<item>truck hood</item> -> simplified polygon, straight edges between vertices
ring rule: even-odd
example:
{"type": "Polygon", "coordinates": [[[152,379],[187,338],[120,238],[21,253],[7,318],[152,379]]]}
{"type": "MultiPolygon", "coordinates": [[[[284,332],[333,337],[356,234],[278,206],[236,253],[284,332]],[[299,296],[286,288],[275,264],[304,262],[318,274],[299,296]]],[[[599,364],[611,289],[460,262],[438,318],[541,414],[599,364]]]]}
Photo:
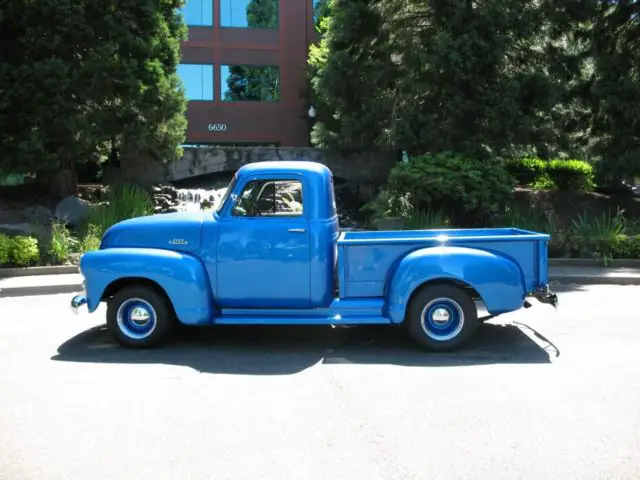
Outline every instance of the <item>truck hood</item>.
{"type": "Polygon", "coordinates": [[[170,213],[139,217],[123,221],[114,225],[104,233],[100,249],[111,248],[156,248],[168,250],[194,251],[200,248],[202,226],[204,217],[204,213],[170,213]]]}

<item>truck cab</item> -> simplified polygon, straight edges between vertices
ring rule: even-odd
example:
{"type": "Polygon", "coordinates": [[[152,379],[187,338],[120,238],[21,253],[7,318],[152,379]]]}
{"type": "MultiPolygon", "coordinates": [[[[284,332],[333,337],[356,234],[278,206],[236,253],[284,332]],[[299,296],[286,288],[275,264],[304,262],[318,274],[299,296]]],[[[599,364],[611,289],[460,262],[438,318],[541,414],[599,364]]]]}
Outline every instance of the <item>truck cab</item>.
{"type": "Polygon", "coordinates": [[[119,222],[104,233],[100,249],[81,256],[80,270],[85,280],[85,291],[71,300],[75,312],[84,304],[93,313],[101,302],[107,302],[107,325],[121,345],[129,347],[157,346],[167,339],[175,321],[186,325],[251,324],[357,325],[366,324],[403,325],[418,344],[435,351],[448,351],[460,347],[472,337],[479,323],[476,302],[482,302],[492,317],[528,306],[528,295],[546,303],[557,304],[557,297],[549,291],[547,275],[547,234],[515,229],[464,229],[400,231],[341,231],[338,224],[332,174],[326,166],[312,162],[259,162],[240,167],[215,211],[195,214],[179,213],[147,216],[119,222]]]}
{"type": "Polygon", "coordinates": [[[255,163],[242,168],[232,182],[213,217],[215,221],[205,223],[203,227],[202,247],[212,249],[207,252],[216,262],[215,276],[210,279],[215,290],[216,302],[221,308],[308,308],[327,307],[334,296],[334,275],[337,252],[336,245],[339,230],[331,171],[318,164],[307,164],[304,169],[297,168],[288,161],[265,164],[255,163]]]}

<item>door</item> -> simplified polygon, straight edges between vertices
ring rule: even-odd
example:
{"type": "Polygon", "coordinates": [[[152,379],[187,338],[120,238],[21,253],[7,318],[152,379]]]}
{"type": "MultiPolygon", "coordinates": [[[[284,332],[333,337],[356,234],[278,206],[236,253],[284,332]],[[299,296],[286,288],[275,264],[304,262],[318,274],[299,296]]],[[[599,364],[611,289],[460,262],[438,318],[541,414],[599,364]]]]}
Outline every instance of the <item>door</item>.
{"type": "Polygon", "coordinates": [[[248,181],[232,207],[219,224],[219,231],[217,255],[217,300],[222,308],[307,308],[310,304],[310,234],[304,204],[303,179],[293,179],[255,178],[248,181]]]}

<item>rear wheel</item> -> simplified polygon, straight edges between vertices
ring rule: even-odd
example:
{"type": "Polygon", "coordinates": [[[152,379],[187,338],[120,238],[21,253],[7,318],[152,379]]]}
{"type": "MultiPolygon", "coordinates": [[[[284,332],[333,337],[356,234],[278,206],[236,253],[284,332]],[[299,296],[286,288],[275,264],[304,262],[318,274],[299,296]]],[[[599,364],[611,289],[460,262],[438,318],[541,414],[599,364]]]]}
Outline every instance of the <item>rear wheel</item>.
{"type": "Polygon", "coordinates": [[[173,327],[173,313],[168,301],[154,289],[146,286],[133,286],[124,288],[116,293],[107,303],[107,326],[121,345],[133,348],[145,348],[157,346],[163,342],[173,327]]]}
{"type": "Polygon", "coordinates": [[[423,288],[416,294],[409,305],[407,319],[407,328],[412,338],[422,346],[434,351],[446,352],[454,350],[460,347],[474,335],[478,327],[477,311],[474,301],[463,289],[453,285],[431,285],[423,288]]]}

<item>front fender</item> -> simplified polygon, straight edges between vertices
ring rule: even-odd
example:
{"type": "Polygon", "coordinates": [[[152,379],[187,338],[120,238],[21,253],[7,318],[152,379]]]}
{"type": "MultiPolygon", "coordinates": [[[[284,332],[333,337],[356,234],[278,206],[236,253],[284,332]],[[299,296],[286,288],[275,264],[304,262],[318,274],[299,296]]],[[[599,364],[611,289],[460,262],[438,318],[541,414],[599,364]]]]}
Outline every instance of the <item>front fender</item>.
{"type": "Polygon", "coordinates": [[[154,282],[163,288],[172,303],[179,321],[189,325],[198,325],[210,323],[213,316],[213,298],[208,276],[205,268],[198,258],[186,253],[159,249],[133,248],[114,248],[88,252],[81,257],[80,270],[85,279],[85,286],[88,310],[92,312],[96,310],[107,288],[115,282],[132,278],[140,278],[154,282]]]}
{"type": "Polygon", "coordinates": [[[524,276],[518,264],[507,258],[487,251],[465,247],[442,246],[421,249],[411,252],[401,260],[391,277],[387,294],[388,315],[395,324],[403,321],[409,300],[416,289],[427,282],[439,280],[457,281],[468,285],[475,289],[481,297],[489,314],[499,314],[519,309],[523,304],[526,296],[524,276]]]}

